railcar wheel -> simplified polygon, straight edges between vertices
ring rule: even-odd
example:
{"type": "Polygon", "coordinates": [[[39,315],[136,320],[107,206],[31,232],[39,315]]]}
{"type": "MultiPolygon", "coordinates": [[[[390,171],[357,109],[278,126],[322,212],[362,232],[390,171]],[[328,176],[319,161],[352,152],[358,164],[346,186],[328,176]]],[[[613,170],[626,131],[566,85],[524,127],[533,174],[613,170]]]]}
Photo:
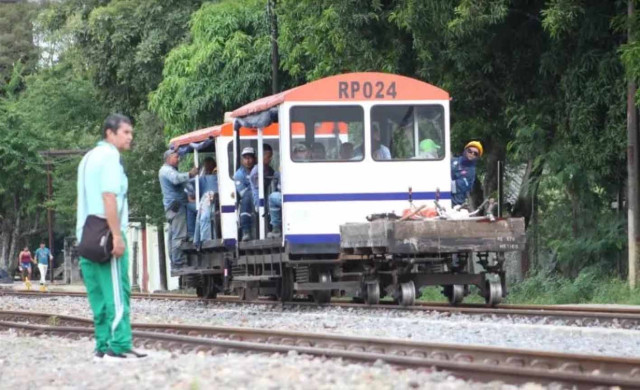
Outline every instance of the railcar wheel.
{"type": "Polygon", "coordinates": [[[447,296],[449,303],[454,306],[459,304],[463,301],[465,294],[465,285],[451,285],[449,286],[445,286],[444,289],[445,296],[447,296]]]}
{"type": "Polygon", "coordinates": [[[500,281],[487,281],[486,290],[485,303],[486,301],[487,306],[494,306],[502,302],[502,285],[500,281]]]}
{"type": "Polygon", "coordinates": [[[217,296],[218,290],[213,276],[212,276],[205,278],[203,288],[202,286],[203,297],[207,299],[215,299],[217,296]]]}
{"type": "Polygon", "coordinates": [[[204,288],[201,286],[197,287],[196,288],[196,294],[198,298],[203,298],[204,296],[204,288]]]}
{"type": "Polygon", "coordinates": [[[376,283],[367,283],[367,293],[366,300],[367,304],[371,305],[375,305],[379,304],[380,298],[380,287],[378,282],[374,282],[376,283]]]}
{"type": "Polygon", "coordinates": [[[400,284],[400,300],[399,302],[401,306],[412,306],[415,302],[415,294],[416,296],[414,281],[410,281],[405,283],[400,284]]]}
{"type": "MultiPolygon", "coordinates": [[[[314,291],[313,294],[314,301],[319,304],[325,304],[330,302],[331,296],[331,290],[322,290],[320,291],[314,291]]],[[[320,273],[318,276],[318,283],[331,283],[331,273],[320,273]]]]}

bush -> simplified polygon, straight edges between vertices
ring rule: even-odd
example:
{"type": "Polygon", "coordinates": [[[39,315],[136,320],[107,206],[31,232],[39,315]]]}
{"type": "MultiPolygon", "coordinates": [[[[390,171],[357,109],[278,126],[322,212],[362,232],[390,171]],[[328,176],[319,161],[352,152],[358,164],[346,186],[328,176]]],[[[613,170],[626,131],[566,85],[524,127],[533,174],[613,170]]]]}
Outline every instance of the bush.
{"type": "MultiPolygon", "coordinates": [[[[640,287],[633,290],[629,288],[627,282],[612,275],[600,266],[587,267],[574,279],[563,277],[557,274],[547,274],[540,272],[529,277],[520,283],[509,286],[510,290],[505,303],[521,304],[619,304],[640,305],[640,287]]],[[[420,300],[431,302],[445,302],[448,300],[441,293],[442,288],[437,286],[422,288],[420,300]]],[[[464,303],[484,303],[484,299],[477,294],[477,289],[472,287],[471,294],[465,298],[464,303]]]]}
{"type": "Polygon", "coordinates": [[[574,279],[562,277],[555,274],[548,275],[538,273],[513,286],[506,303],[545,304],[574,304],[578,303],[621,304],[635,304],[640,305],[640,289],[631,290],[626,282],[612,275],[600,266],[587,267],[574,279]]]}

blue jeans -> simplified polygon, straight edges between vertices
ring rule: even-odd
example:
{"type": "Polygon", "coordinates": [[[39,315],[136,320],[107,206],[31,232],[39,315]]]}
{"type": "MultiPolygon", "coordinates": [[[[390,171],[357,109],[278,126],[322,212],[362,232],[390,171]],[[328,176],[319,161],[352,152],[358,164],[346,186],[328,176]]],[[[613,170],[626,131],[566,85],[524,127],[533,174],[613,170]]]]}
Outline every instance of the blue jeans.
{"type": "Polygon", "coordinates": [[[192,240],[194,240],[196,220],[197,216],[197,212],[195,202],[188,202],[186,209],[186,215],[187,231],[188,237],[192,240]]]}
{"type": "Polygon", "coordinates": [[[195,227],[195,243],[199,244],[204,241],[210,240],[218,237],[215,231],[215,227],[212,231],[212,222],[211,218],[212,214],[212,209],[216,206],[212,205],[213,193],[209,199],[206,194],[200,202],[200,209],[197,218],[198,222],[195,227]]]}
{"type": "Polygon", "coordinates": [[[240,200],[240,224],[243,234],[248,234],[251,232],[252,224],[252,212],[254,208],[253,197],[251,191],[245,191],[244,196],[240,200]]]}
{"type": "Polygon", "coordinates": [[[271,227],[281,227],[282,223],[282,194],[279,192],[272,192],[268,198],[270,221],[271,227]]]}

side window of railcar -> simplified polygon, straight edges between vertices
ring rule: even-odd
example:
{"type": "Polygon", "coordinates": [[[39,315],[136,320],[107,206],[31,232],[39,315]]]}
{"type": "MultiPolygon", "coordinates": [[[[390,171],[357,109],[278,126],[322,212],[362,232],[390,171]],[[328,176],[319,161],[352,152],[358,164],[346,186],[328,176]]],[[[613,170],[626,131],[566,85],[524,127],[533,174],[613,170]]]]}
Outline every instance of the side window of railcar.
{"type": "Polygon", "coordinates": [[[291,126],[290,131],[291,157],[294,162],[351,162],[362,161],[364,157],[364,109],[360,106],[299,106],[291,108],[290,115],[291,126]]]}
{"type": "MultiPolygon", "coordinates": [[[[272,147],[273,155],[270,166],[275,170],[273,171],[278,171],[280,158],[279,143],[278,139],[266,139],[262,141],[272,147]]],[[[235,173],[234,166],[233,143],[229,143],[228,146],[229,175],[232,179],[235,173]]],[[[257,151],[257,140],[253,139],[241,139],[240,144],[238,148],[238,152],[240,152],[246,147],[252,147],[257,151]]]]}
{"type": "Polygon", "coordinates": [[[373,159],[377,161],[394,160],[439,160],[445,157],[445,135],[444,108],[440,105],[376,105],[371,108],[371,151],[373,159]]]}

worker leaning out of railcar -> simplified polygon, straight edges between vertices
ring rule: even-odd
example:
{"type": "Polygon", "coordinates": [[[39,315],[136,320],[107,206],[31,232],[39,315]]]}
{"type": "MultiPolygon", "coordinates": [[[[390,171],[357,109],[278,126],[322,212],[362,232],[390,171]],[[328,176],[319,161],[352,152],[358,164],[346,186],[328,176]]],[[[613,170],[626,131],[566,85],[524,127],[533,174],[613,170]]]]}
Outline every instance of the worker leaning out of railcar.
{"type": "Polygon", "coordinates": [[[465,203],[467,197],[473,186],[476,175],[476,165],[478,160],[483,154],[483,145],[478,141],[472,141],[467,143],[461,156],[452,159],[451,164],[451,176],[452,180],[451,189],[451,196],[452,206],[461,205],[465,203]]]}
{"type": "MultiPolygon", "coordinates": [[[[265,143],[263,146],[263,188],[268,190],[275,173],[274,169],[270,166],[273,156],[273,150],[271,146],[265,143]]],[[[257,163],[256,163],[251,170],[249,176],[249,180],[255,209],[256,213],[259,212],[259,188],[258,173],[259,167],[257,163]]]]}
{"type": "Polygon", "coordinates": [[[253,201],[253,196],[249,179],[250,173],[256,163],[255,152],[253,147],[246,147],[242,150],[241,157],[241,166],[234,175],[234,180],[240,204],[240,222],[242,233],[242,241],[247,241],[251,240],[252,217],[253,201]]]}
{"type": "Polygon", "coordinates": [[[269,210],[271,230],[266,237],[270,238],[277,238],[281,236],[282,232],[282,198],[281,187],[282,181],[280,172],[275,172],[272,182],[272,191],[268,199],[269,210]]]}

